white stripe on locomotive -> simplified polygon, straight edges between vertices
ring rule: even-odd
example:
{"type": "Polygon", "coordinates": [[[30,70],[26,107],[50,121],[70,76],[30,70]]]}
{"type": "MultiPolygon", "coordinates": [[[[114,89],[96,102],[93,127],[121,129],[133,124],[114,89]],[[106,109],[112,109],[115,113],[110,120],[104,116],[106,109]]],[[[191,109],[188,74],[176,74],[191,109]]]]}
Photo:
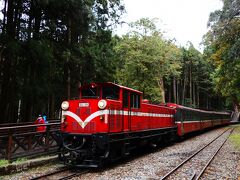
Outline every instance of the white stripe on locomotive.
{"type": "Polygon", "coordinates": [[[74,113],[70,111],[63,111],[62,114],[63,115],[69,116],[76,120],[83,129],[91,120],[92,120],[97,117],[101,115],[105,115],[105,123],[107,123],[108,122],[107,115],[122,115],[126,116],[128,115],[142,117],[155,117],[170,118],[174,116],[171,114],[165,114],[149,113],[135,112],[131,111],[129,114],[129,111],[113,110],[101,110],[92,114],[85,119],[85,121],[82,120],[79,116],[74,113]]]}

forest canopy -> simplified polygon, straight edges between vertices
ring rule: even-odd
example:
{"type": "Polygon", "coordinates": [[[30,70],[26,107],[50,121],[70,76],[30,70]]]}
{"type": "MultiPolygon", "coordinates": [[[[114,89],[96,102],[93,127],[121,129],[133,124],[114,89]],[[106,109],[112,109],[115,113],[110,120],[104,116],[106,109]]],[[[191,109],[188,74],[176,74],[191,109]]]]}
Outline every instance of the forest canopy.
{"type": "Polygon", "coordinates": [[[210,29],[208,33],[205,35],[204,42],[206,47],[204,53],[210,61],[214,63],[215,67],[215,71],[212,74],[212,78],[214,85],[214,90],[222,96],[227,98],[229,104],[230,102],[238,113],[240,109],[240,53],[240,0],[223,0],[223,8],[212,13],[210,16],[208,25],[210,29]]]}
{"type": "Polygon", "coordinates": [[[232,102],[239,109],[239,71],[239,13],[239,6],[238,1],[224,1],[223,10],[212,13],[209,20],[209,33],[205,35],[204,41],[206,48],[204,53],[199,52],[190,41],[186,47],[178,47],[174,40],[167,39],[157,25],[157,19],[143,18],[129,24],[129,32],[120,37],[113,34],[113,29],[122,21],[121,17],[125,10],[122,0],[0,0],[3,5],[2,10],[2,17],[0,21],[0,106],[2,114],[0,123],[26,121],[31,121],[39,113],[45,113],[52,118],[58,118],[60,105],[63,100],[78,97],[78,86],[90,82],[99,82],[112,81],[144,92],[144,97],[155,103],[172,102],[197,108],[212,109],[221,109],[230,108],[232,102]],[[224,103],[227,97],[229,104],[224,103]],[[229,74],[234,71],[234,75],[229,74]]]}
{"type": "Polygon", "coordinates": [[[2,114],[0,122],[28,121],[38,114],[45,112],[51,117],[56,117],[62,100],[77,97],[79,84],[94,81],[113,81],[112,76],[114,72],[114,65],[112,59],[113,55],[112,28],[114,24],[119,23],[120,17],[124,10],[121,0],[0,0],[4,6],[2,10],[3,17],[0,22],[0,106],[2,114]]]}

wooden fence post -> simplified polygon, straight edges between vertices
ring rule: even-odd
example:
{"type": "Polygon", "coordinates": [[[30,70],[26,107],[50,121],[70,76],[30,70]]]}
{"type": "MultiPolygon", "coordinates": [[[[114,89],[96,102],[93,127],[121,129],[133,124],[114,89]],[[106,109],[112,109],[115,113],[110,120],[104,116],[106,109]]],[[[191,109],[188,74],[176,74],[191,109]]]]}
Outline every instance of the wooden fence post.
{"type": "Polygon", "coordinates": [[[12,143],[13,139],[11,131],[8,135],[7,149],[6,153],[7,151],[6,156],[7,156],[6,159],[10,162],[11,161],[12,153],[12,143]]]}
{"type": "Polygon", "coordinates": [[[30,135],[32,134],[28,135],[28,150],[29,152],[32,148],[32,135],[30,135]]]}
{"type": "Polygon", "coordinates": [[[48,126],[46,127],[45,138],[45,151],[48,151],[49,147],[49,142],[50,130],[50,126],[48,126]]]}

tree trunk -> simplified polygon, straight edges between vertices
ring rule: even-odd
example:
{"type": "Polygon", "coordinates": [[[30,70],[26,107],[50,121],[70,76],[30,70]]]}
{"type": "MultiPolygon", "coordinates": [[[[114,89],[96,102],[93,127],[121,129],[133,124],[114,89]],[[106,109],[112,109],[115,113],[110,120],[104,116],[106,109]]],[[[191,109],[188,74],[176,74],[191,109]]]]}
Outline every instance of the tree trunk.
{"type": "Polygon", "coordinates": [[[196,85],[197,84],[193,83],[193,102],[194,108],[196,105],[196,85]]]}
{"type": "Polygon", "coordinates": [[[209,101],[208,94],[206,94],[206,109],[209,109],[209,101]]]}
{"type": "MultiPolygon", "coordinates": [[[[67,55],[67,99],[70,99],[71,95],[71,74],[69,65],[70,55],[71,54],[67,55]]],[[[68,20],[68,44],[70,47],[71,43],[71,32],[72,34],[71,29],[72,23],[70,17],[68,20]]]]}
{"type": "Polygon", "coordinates": [[[21,3],[21,0],[16,0],[16,2],[14,14],[14,27],[16,27],[16,29],[15,36],[17,40],[19,36],[20,24],[20,15],[22,14],[19,13],[22,1],[21,3]]]}
{"type": "Polygon", "coordinates": [[[184,74],[183,84],[182,97],[182,105],[185,105],[185,97],[186,91],[187,77],[187,73],[185,69],[184,74]]]}
{"type": "MultiPolygon", "coordinates": [[[[3,55],[4,56],[4,60],[2,66],[3,71],[2,74],[2,82],[0,100],[0,106],[1,112],[3,112],[1,117],[2,119],[2,123],[7,122],[10,120],[9,117],[11,109],[12,103],[11,101],[12,97],[15,94],[11,94],[12,91],[11,88],[14,82],[13,81],[14,77],[12,77],[12,68],[11,68],[13,60],[12,51],[11,53],[10,48],[6,48],[6,50],[3,55]]],[[[14,38],[14,30],[13,15],[14,13],[13,0],[8,0],[7,15],[6,34],[7,43],[8,42],[13,42],[14,38]]]]}
{"type": "Polygon", "coordinates": [[[34,10],[34,19],[35,17],[34,31],[33,38],[37,40],[39,39],[40,26],[41,20],[41,10],[36,3],[34,10]]]}
{"type": "Polygon", "coordinates": [[[179,81],[178,79],[176,82],[176,102],[178,105],[180,101],[179,97],[180,99],[179,93],[180,95],[179,81]]]}
{"type": "Polygon", "coordinates": [[[161,94],[162,99],[162,103],[165,103],[165,96],[164,83],[163,78],[160,78],[159,82],[158,83],[161,94]]]}
{"type": "Polygon", "coordinates": [[[21,15],[20,10],[22,2],[22,0],[18,0],[17,8],[16,12],[18,13],[16,14],[15,14],[16,28],[16,39],[19,40],[20,34],[20,25],[21,15]]]}
{"type": "Polygon", "coordinates": [[[7,16],[6,12],[7,14],[6,10],[7,6],[7,1],[9,0],[5,0],[4,4],[3,15],[4,15],[3,20],[3,24],[2,31],[4,35],[6,32],[6,14],[7,16]]]}
{"type": "Polygon", "coordinates": [[[190,62],[189,73],[189,93],[190,105],[192,105],[192,66],[190,62]]]}
{"type": "Polygon", "coordinates": [[[196,106],[199,107],[199,85],[197,83],[196,88],[196,106]]]}
{"type": "Polygon", "coordinates": [[[55,118],[55,113],[54,115],[55,111],[55,96],[53,93],[51,96],[50,112],[49,115],[51,118],[55,118]]]}
{"type": "Polygon", "coordinates": [[[172,84],[171,82],[168,88],[168,101],[166,102],[172,102],[172,88],[171,84],[172,84]]]}
{"type": "Polygon", "coordinates": [[[6,28],[7,35],[7,39],[9,40],[13,40],[14,38],[15,27],[14,26],[14,7],[13,2],[15,1],[11,0],[8,0],[8,4],[7,17],[7,26],[6,24],[7,30],[6,28]]]}
{"type": "Polygon", "coordinates": [[[239,119],[240,115],[240,101],[239,103],[236,97],[233,98],[233,102],[234,112],[232,117],[232,121],[240,121],[240,117],[239,119]]]}
{"type": "Polygon", "coordinates": [[[33,17],[34,7],[33,0],[31,0],[31,3],[29,13],[28,29],[28,39],[31,39],[32,27],[32,23],[33,17]]]}
{"type": "Polygon", "coordinates": [[[173,102],[176,103],[177,102],[177,98],[176,91],[177,93],[177,88],[176,85],[177,87],[176,83],[176,79],[177,78],[173,77],[173,102]]]}

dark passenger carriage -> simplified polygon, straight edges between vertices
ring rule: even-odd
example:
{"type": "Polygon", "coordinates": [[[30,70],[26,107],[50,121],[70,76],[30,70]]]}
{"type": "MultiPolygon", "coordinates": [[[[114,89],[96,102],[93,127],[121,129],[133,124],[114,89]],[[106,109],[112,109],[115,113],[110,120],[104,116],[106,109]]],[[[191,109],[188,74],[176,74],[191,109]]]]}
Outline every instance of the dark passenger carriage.
{"type": "Polygon", "coordinates": [[[175,108],[177,110],[176,117],[176,123],[178,127],[178,135],[181,136],[188,133],[205,129],[219,125],[225,125],[229,123],[230,121],[230,113],[226,112],[207,111],[203,110],[190,108],[175,104],[170,103],[169,102],[167,106],[175,108]]]}

